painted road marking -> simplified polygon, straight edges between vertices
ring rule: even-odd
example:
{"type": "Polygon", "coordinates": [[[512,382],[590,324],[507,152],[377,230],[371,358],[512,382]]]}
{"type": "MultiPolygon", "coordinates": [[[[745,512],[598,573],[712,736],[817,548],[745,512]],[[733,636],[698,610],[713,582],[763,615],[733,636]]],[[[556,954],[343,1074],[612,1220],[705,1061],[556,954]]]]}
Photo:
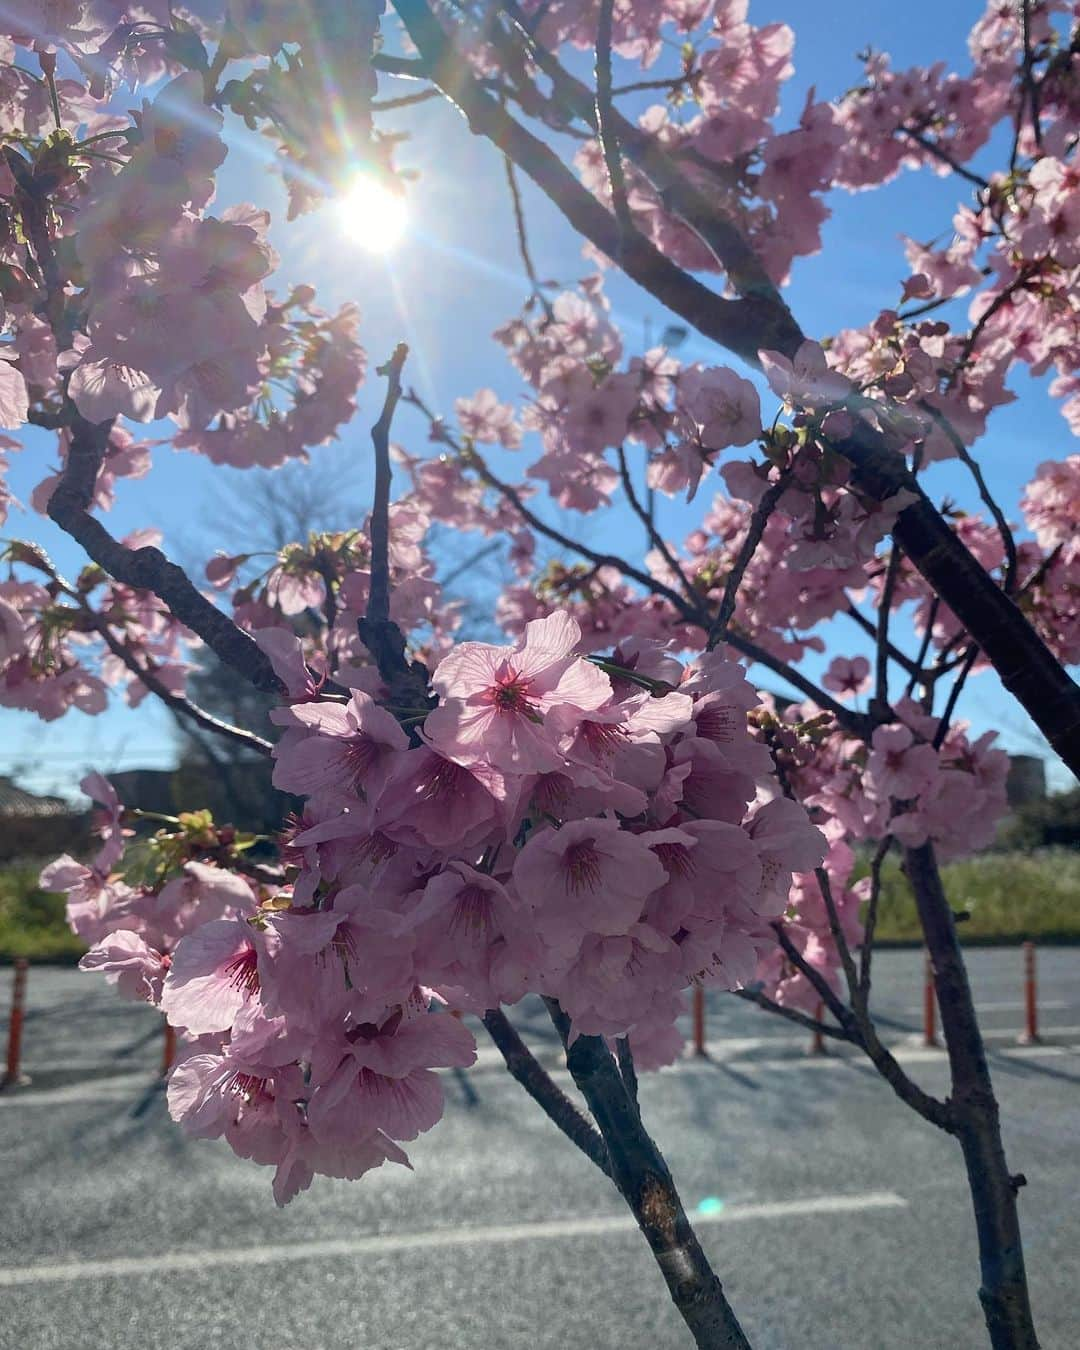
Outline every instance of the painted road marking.
{"type": "MultiPolygon", "coordinates": [[[[631,1214],[576,1218],[532,1223],[444,1229],[402,1234],[386,1234],[348,1239],[317,1240],[302,1245],[278,1244],[166,1253],[155,1256],[123,1257],[79,1262],[45,1263],[0,1270],[0,1288],[89,1279],[125,1278],[156,1273],[198,1272],[223,1266],[259,1266],[302,1259],[335,1258],[409,1251],[446,1249],[479,1244],[502,1244],[636,1231],[637,1225],[631,1214]]],[[[908,1201],[891,1191],[847,1195],[828,1195],[790,1200],[753,1203],[734,1203],[715,1212],[696,1213],[691,1217],[695,1225],[805,1217],[908,1207],[908,1201]]]]}

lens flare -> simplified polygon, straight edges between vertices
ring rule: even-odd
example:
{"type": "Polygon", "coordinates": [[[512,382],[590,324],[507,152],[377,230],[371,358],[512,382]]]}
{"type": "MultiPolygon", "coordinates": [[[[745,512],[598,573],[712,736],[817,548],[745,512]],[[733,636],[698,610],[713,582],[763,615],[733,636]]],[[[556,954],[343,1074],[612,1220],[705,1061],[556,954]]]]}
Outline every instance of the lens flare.
{"type": "Polygon", "coordinates": [[[375,253],[386,253],[392,250],[401,239],[408,225],[408,211],[404,197],[371,176],[364,174],[354,179],[337,204],[336,213],[342,231],[362,248],[375,253]]]}

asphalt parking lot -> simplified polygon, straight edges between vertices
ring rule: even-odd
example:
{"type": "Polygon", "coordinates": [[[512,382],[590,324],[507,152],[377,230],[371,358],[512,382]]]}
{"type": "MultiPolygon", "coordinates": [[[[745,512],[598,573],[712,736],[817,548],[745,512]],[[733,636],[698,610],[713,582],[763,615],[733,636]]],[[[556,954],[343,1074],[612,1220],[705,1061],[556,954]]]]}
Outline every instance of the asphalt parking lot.
{"type": "MultiPolygon", "coordinates": [[[[643,1243],[607,1180],[568,1145],[484,1047],[474,1070],[446,1077],[447,1117],[410,1150],[415,1171],[384,1168],[355,1183],[320,1180],[282,1212],[273,1205],[267,1171],[236,1159],[223,1144],[188,1140],[170,1123],[154,1082],[161,1046],[157,1014],[120,1001],[98,980],[69,969],[32,969],[24,1045],[31,1085],[0,1096],[0,1348],[15,1350],[447,1350],[673,1348],[690,1344],[643,1243]]],[[[843,1054],[810,1057],[803,1032],[729,997],[709,1000],[709,1056],[642,1079],[642,1114],[670,1161],[687,1209],[699,1215],[701,1238],[757,1350],[966,1350],[984,1346],[969,1202],[957,1147],[899,1104],[871,1068],[843,1054]]],[[[1022,1208],[1033,1300],[1044,1347],[1072,1350],[1080,1341],[1075,1304],[1076,1254],[1080,1249],[1080,950],[1040,952],[1041,1046],[1021,1046],[1022,968],[1018,951],[975,951],[970,962],[1001,1102],[1010,1165],[1028,1177],[1022,1208]]],[[[933,1091],[945,1090],[943,1054],[921,1046],[921,962],[917,952],[880,955],[875,986],[880,1026],[911,1072],[933,1091]]],[[[537,1009],[523,1007],[518,1025],[546,1062],[557,1062],[554,1036],[537,1009]]],[[[0,972],[0,1004],[7,1005],[10,970],[0,972]]]]}

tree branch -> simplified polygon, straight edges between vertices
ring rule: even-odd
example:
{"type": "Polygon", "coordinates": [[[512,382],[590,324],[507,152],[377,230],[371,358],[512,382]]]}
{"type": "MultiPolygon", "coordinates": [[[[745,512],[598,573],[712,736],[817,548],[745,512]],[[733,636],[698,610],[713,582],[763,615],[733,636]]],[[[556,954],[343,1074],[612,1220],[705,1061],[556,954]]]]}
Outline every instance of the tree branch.
{"type": "Polygon", "coordinates": [[[612,35],[614,0],[600,0],[595,51],[595,120],[607,170],[614,214],[618,230],[618,240],[615,261],[621,265],[623,243],[633,228],[619,143],[613,124],[612,83],[612,35]]]}
{"type": "Polygon", "coordinates": [[[264,756],[272,756],[273,744],[254,733],[228,723],[204,710],[183,695],[176,694],[163,683],[152,667],[143,666],[131,650],[113,634],[105,617],[95,613],[86,605],[86,612],[92,615],[96,628],[113,654],[160,700],[180,716],[211,732],[264,756]]]}
{"type": "Polygon", "coordinates": [[[77,414],[72,420],[67,462],[47,507],[49,516],[84,548],[87,554],[117,581],[140,590],[152,591],[168,608],[172,615],[203,639],[219,658],[249,680],[257,689],[282,694],[283,687],[270,662],[251,637],[203,597],[183,571],[154,546],[131,549],[113,538],[101,523],[88,512],[112,423],[91,424],[77,414]]]}
{"type": "Polygon", "coordinates": [[[736,607],[738,591],[747,569],[760,542],[772,513],[791,480],[791,470],[785,470],[765,492],[754,508],[746,534],[733,567],[727,578],[720,606],[707,634],[706,650],[712,651],[721,641],[726,640],[727,628],[736,607]]]}
{"type": "MultiPolygon", "coordinates": [[[[852,486],[875,502],[885,502],[904,489],[917,499],[900,513],[892,532],[905,553],[979,643],[1009,691],[1024,706],[1067,765],[1080,774],[1080,691],[1022,614],[999,589],[949,527],[880,430],[858,417],[850,435],[832,440],[833,448],[852,464],[852,486]]],[[[397,9],[437,82],[467,117],[473,130],[491,139],[537,182],[578,231],[610,257],[615,253],[616,227],[613,217],[586,192],[550,148],[511,119],[477,83],[422,0],[394,0],[397,9]]],[[[624,272],[699,331],[757,366],[760,349],[772,348],[791,358],[802,340],[802,332],[784,307],[780,311],[752,274],[729,261],[729,276],[746,298],[738,302],[723,300],[686,274],[635,233],[623,257],[624,272]]],[[[624,151],[635,151],[618,123],[624,151]]]]}
{"type": "Polygon", "coordinates": [[[482,1019],[484,1025],[503,1058],[509,1072],[569,1140],[573,1143],[602,1171],[610,1177],[611,1168],[603,1138],[558,1087],[531,1053],[503,1012],[495,1008],[485,1013],[482,1019]]]}
{"type": "Polygon", "coordinates": [[[964,1155],[978,1233],[982,1285],[979,1292],[993,1350],[1037,1350],[1038,1344],[1029,1303],[1015,1189],[1007,1167],[1001,1138],[999,1114],[979,1025],[952,912],[943,888],[932,844],[905,849],[905,866],[930,954],[953,1082],[950,1111],[964,1155]]]}
{"type": "Polygon", "coordinates": [[[570,1021],[556,1000],[544,999],[566,1051],[567,1066],[592,1113],[608,1148],[612,1178],[630,1208],[665,1279],[673,1302],[701,1350],[749,1350],[749,1344],[689,1223],[666,1162],[644,1128],[637,1108],[608,1048],[601,1037],[580,1035],[573,1039],[570,1021]]]}

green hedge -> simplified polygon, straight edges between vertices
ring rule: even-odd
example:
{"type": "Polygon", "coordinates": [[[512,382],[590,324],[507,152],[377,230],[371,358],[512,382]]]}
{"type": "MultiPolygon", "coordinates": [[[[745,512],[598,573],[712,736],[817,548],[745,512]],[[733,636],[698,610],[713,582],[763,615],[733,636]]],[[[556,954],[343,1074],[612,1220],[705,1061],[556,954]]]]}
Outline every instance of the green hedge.
{"type": "MultiPolygon", "coordinates": [[[[1013,943],[1029,939],[1044,942],[1080,942],[1080,850],[1049,849],[1031,853],[988,853],[945,865],[942,870],[946,893],[954,911],[970,915],[959,927],[964,943],[1013,943]]],[[[913,900],[896,858],[890,857],[884,867],[878,933],[883,942],[905,943],[922,941],[913,900]]],[[[864,876],[870,866],[864,861],[855,873],[864,876]]]]}
{"type": "Polygon", "coordinates": [[[23,865],[0,868],[0,961],[22,956],[38,961],[76,962],[87,948],[68,928],[65,919],[66,895],[43,892],[37,885],[39,865],[23,865]]]}

